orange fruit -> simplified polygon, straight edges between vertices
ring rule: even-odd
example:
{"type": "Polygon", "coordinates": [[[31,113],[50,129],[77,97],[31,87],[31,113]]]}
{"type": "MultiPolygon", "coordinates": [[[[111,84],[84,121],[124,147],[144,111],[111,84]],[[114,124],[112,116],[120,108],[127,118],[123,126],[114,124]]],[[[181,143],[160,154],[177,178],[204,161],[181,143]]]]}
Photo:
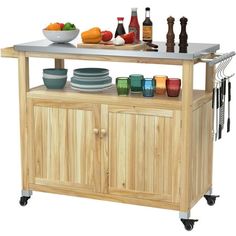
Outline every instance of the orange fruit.
{"type": "Polygon", "coordinates": [[[46,30],[61,30],[61,27],[59,23],[50,23],[46,28],[46,30]]]}

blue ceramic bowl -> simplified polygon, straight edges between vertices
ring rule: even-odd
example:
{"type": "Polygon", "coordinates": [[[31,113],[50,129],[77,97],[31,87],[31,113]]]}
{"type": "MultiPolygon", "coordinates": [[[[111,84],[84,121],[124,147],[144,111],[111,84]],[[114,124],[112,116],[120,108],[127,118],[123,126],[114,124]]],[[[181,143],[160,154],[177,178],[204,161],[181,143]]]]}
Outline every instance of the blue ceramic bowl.
{"type": "Polygon", "coordinates": [[[46,68],[48,69],[43,69],[43,73],[45,74],[52,75],[61,75],[59,76],[64,75],[66,76],[67,75],[67,71],[69,70],[65,69],[60,69],[50,68],[46,68]]]}
{"type": "Polygon", "coordinates": [[[48,89],[63,89],[65,86],[67,79],[67,77],[63,78],[57,79],[51,79],[43,78],[44,84],[48,89]]]}

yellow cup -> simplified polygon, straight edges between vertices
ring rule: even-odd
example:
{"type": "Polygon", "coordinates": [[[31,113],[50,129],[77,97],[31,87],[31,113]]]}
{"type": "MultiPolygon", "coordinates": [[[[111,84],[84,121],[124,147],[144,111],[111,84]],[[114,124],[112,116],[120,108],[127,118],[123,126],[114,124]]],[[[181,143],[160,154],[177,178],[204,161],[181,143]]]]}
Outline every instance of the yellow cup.
{"type": "Polygon", "coordinates": [[[154,77],[154,78],[156,82],[156,94],[160,95],[164,95],[166,92],[166,81],[168,77],[164,75],[157,75],[155,76],[154,77]]]}

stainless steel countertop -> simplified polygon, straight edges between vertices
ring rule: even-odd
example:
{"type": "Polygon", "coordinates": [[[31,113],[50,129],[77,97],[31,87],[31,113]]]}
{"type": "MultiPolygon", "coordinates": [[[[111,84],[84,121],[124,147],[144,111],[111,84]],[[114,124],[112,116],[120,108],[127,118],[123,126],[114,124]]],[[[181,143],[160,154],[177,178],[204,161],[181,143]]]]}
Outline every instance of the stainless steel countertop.
{"type": "Polygon", "coordinates": [[[59,44],[53,43],[47,40],[37,40],[39,41],[27,42],[29,43],[18,44],[14,46],[15,50],[19,51],[30,52],[53,53],[66,54],[89,55],[100,56],[107,56],[128,57],[143,58],[162,59],[166,59],[189,60],[193,60],[199,58],[201,53],[214,53],[220,48],[219,44],[190,43],[189,44],[187,53],[179,53],[178,51],[179,49],[178,44],[176,41],[175,52],[173,53],[166,53],[166,47],[165,42],[153,42],[159,46],[158,52],[137,50],[136,51],[130,50],[118,50],[102,49],[98,49],[76,48],[78,41],[76,40],[71,43],[63,44],[59,44]]]}

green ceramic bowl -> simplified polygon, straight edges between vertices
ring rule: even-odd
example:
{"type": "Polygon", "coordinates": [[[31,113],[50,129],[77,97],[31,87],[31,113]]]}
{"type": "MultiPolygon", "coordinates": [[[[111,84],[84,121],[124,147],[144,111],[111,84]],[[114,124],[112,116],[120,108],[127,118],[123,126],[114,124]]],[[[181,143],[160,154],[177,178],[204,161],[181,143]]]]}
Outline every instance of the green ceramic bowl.
{"type": "Polygon", "coordinates": [[[67,79],[67,77],[60,79],[49,79],[43,78],[44,83],[47,88],[50,89],[63,89],[65,86],[67,79]]]}
{"type": "Polygon", "coordinates": [[[43,69],[43,73],[45,74],[52,75],[65,75],[66,77],[67,73],[67,69],[61,69],[49,68],[45,68],[47,69],[43,69]]]}

